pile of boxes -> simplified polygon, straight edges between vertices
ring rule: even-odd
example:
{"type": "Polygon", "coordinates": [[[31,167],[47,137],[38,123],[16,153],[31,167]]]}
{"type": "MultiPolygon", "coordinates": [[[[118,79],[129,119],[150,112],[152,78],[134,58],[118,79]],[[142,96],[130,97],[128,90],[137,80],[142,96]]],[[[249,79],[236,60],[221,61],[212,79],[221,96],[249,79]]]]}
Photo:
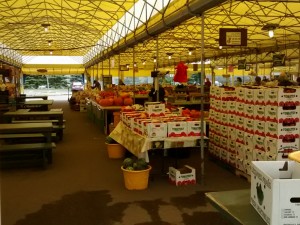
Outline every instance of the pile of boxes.
{"type": "Polygon", "coordinates": [[[229,164],[250,175],[251,171],[251,161],[282,160],[286,160],[288,153],[299,150],[299,136],[300,132],[299,128],[300,108],[300,87],[278,87],[274,88],[254,87],[238,87],[234,88],[211,87],[210,100],[211,98],[210,113],[210,141],[209,152],[229,164]]]}
{"type": "Polygon", "coordinates": [[[87,105],[86,100],[82,99],[81,99],[79,105],[79,111],[82,112],[87,112],[87,106],[86,103],[87,105]]]}
{"type": "MultiPolygon", "coordinates": [[[[202,132],[201,131],[201,122],[192,118],[187,117],[183,117],[179,114],[175,114],[170,112],[166,112],[165,108],[165,104],[155,103],[150,104],[146,104],[145,111],[139,111],[121,112],[121,116],[120,118],[124,125],[133,131],[139,134],[149,138],[155,138],[178,137],[187,137],[200,136],[202,132]]],[[[203,135],[205,135],[205,122],[203,122],[203,135]]]]}

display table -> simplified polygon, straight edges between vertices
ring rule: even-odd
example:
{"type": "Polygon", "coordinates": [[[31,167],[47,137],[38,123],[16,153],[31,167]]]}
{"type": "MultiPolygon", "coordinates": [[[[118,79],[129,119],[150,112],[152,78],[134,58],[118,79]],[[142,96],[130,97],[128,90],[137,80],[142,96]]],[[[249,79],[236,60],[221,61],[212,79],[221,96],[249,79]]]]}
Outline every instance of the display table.
{"type": "MultiPolygon", "coordinates": [[[[198,137],[184,137],[176,138],[172,137],[160,138],[148,138],[137,133],[133,131],[122,123],[122,121],[120,121],[115,129],[111,132],[109,136],[122,145],[129,151],[137,157],[144,158],[149,161],[148,155],[148,151],[152,149],[165,149],[180,148],[195,147],[200,145],[201,137],[197,136],[198,137]]],[[[208,137],[204,137],[205,140],[208,140],[208,137]]]]}
{"type": "Polygon", "coordinates": [[[222,192],[210,192],[205,194],[210,203],[224,216],[230,221],[230,224],[245,225],[266,225],[266,224],[259,214],[256,211],[250,203],[250,188],[245,190],[224,191],[222,192]]]}
{"type": "Polygon", "coordinates": [[[35,110],[48,111],[50,106],[53,104],[53,100],[29,100],[31,101],[26,101],[22,103],[19,103],[19,107],[23,108],[32,109],[30,110],[35,110]]]}
{"type": "Polygon", "coordinates": [[[108,107],[100,106],[99,104],[92,100],[88,99],[86,99],[87,105],[87,111],[92,115],[88,115],[92,118],[96,120],[94,121],[100,125],[104,128],[104,134],[108,134],[109,132],[109,116],[114,117],[110,114],[115,111],[119,111],[121,110],[121,106],[106,106],[108,107]]]}
{"type": "MultiPolygon", "coordinates": [[[[121,106],[108,106],[106,107],[98,105],[97,107],[101,110],[103,111],[104,121],[104,132],[105,134],[109,134],[109,122],[108,118],[110,114],[110,112],[119,111],[121,110],[121,106]]],[[[112,115],[111,116],[112,118],[112,115]]]]}

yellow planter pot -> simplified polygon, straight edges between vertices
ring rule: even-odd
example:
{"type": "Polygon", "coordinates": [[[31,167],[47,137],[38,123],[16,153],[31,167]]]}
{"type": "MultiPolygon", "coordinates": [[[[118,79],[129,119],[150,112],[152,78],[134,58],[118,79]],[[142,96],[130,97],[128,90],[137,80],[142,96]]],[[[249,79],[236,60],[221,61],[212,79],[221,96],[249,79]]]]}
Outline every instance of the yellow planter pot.
{"type": "Polygon", "coordinates": [[[106,143],[108,155],[109,158],[113,159],[117,159],[124,158],[126,151],[126,149],[120,144],[110,144],[106,143]]]}
{"type": "Polygon", "coordinates": [[[124,180],[124,182],[126,189],[131,190],[143,190],[147,188],[148,187],[148,183],[150,171],[152,168],[149,164],[149,168],[145,170],[141,170],[137,171],[127,170],[122,167],[121,168],[123,172],[124,180]]]}

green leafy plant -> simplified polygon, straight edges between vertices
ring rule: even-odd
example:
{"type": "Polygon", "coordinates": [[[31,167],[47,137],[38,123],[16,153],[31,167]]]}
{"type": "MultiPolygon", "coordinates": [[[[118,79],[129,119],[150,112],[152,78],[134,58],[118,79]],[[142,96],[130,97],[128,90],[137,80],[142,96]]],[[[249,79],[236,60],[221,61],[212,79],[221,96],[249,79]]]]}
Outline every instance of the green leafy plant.
{"type": "Polygon", "coordinates": [[[117,144],[117,143],[114,139],[109,136],[107,136],[105,140],[105,143],[108,144],[117,144]]]}
{"type": "Polygon", "coordinates": [[[134,157],[128,157],[123,160],[122,167],[127,170],[137,171],[141,170],[145,170],[149,168],[149,164],[144,160],[146,159],[134,157]]]}

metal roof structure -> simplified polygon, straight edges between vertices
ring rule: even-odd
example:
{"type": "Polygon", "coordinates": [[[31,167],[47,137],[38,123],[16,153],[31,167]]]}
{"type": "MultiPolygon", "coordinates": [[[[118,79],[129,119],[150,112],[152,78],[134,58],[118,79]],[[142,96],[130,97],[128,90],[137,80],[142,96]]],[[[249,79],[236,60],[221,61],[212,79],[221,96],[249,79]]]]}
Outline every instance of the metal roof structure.
{"type": "Polygon", "coordinates": [[[172,1],[167,0],[60,0],[6,0],[0,2],[0,25],[1,29],[0,42],[0,60],[15,65],[22,66],[22,56],[32,56],[49,55],[51,50],[56,56],[83,56],[85,68],[97,65],[108,67],[110,59],[114,58],[115,64],[140,64],[144,61],[148,64],[152,64],[154,56],[158,59],[159,67],[175,64],[180,61],[189,62],[195,62],[201,60],[201,50],[204,50],[203,58],[213,60],[215,64],[229,63],[234,64],[241,58],[245,58],[249,62],[271,62],[273,54],[284,53],[291,64],[299,64],[300,28],[300,0],[176,0],[172,1]],[[219,28],[242,28],[247,29],[247,46],[239,47],[227,47],[219,48],[219,28]],[[270,38],[267,31],[272,28],[274,29],[274,37],[270,38]],[[49,32],[44,32],[47,27],[49,32]]]}

